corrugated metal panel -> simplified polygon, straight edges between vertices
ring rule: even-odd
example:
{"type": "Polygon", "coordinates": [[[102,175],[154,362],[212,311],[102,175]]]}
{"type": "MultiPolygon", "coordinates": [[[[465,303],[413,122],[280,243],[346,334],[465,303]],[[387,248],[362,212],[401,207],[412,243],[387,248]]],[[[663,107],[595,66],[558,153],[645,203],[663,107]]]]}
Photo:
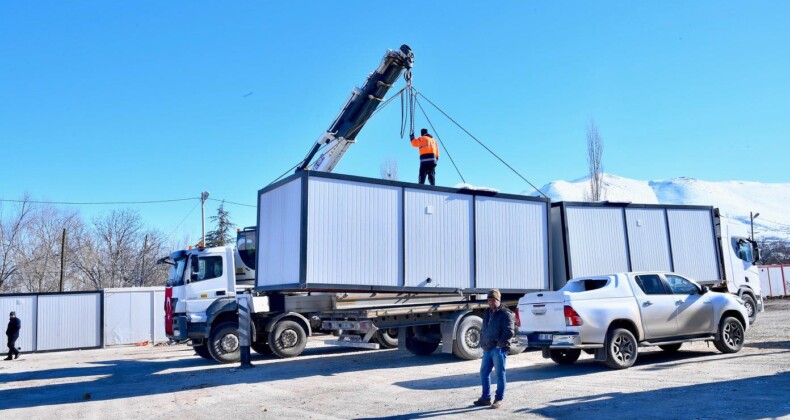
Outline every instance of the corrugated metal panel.
{"type": "Polygon", "coordinates": [[[566,225],[568,232],[568,243],[571,272],[570,276],[577,277],[629,271],[628,257],[623,218],[623,210],[619,208],[568,206],[566,210],[566,225]]]}
{"type": "Polygon", "coordinates": [[[409,287],[448,287],[465,289],[473,287],[473,250],[472,196],[430,191],[405,189],[405,263],[406,271],[405,284],[409,287]],[[431,282],[426,282],[429,277],[431,282]]]}
{"type": "Polygon", "coordinates": [[[476,226],[475,225],[477,263],[476,288],[526,289],[539,290],[549,288],[549,279],[547,229],[547,203],[484,197],[477,197],[475,206],[476,226]]]}
{"type": "Polygon", "coordinates": [[[768,267],[759,267],[759,275],[761,287],[761,293],[763,297],[771,297],[770,291],[771,291],[770,287],[770,283],[768,275],[768,267]]]}
{"type": "Polygon", "coordinates": [[[310,178],[308,189],[307,284],[341,284],[365,286],[399,286],[403,284],[401,223],[402,219],[402,203],[401,188],[397,187],[325,178],[310,178]]]}
{"type": "MultiPolygon", "coordinates": [[[[3,326],[7,326],[9,312],[14,311],[21,322],[21,328],[19,337],[16,343],[16,347],[21,347],[23,352],[32,351],[36,351],[36,336],[35,332],[37,309],[37,296],[0,296],[0,313],[4,318],[3,326]]],[[[6,341],[2,341],[2,347],[0,347],[0,354],[4,354],[7,352],[6,341]]]]}
{"type": "Polygon", "coordinates": [[[257,277],[258,286],[298,283],[300,279],[301,185],[301,179],[297,178],[279,187],[260,195],[259,209],[260,213],[259,218],[257,277]]]}
{"type": "Polygon", "coordinates": [[[131,343],[130,336],[130,316],[132,312],[130,292],[107,292],[106,290],[105,295],[104,337],[104,345],[118,345],[131,343]]]}
{"type": "Polygon", "coordinates": [[[674,271],[700,281],[711,281],[720,279],[715,235],[713,229],[711,210],[679,209],[667,209],[669,225],[674,271]]]}
{"type": "Polygon", "coordinates": [[[781,297],[785,296],[785,284],[783,283],[782,272],[782,267],[777,266],[773,266],[768,268],[769,279],[770,283],[769,289],[771,297],[781,297]]]}
{"type": "Polygon", "coordinates": [[[101,343],[100,330],[101,315],[100,308],[101,293],[87,293],[85,294],[50,295],[39,296],[38,305],[37,334],[38,350],[50,350],[76,348],[98,347],[101,343]]]}
{"type": "Polygon", "coordinates": [[[784,290],[783,291],[785,296],[790,296],[790,266],[785,265],[782,269],[783,271],[784,290]]]}
{"type": "Polygon", "coordinates": [[[631,271],[672,271],[669,239],[664,209],[626,209],[626,216],[631,264],[631,271]]]}
{"type": "Polygon", "coordinates": [[[154,342],[164,342],[168,341],[165,330],[165,315],[164,306],[165,292],[163,288],[162,290],[154,291],[153,319],[152,322],[154,334],[154,342]]]}
{"type": "Polygon", "coordinates": [[[562,221],[562,211],[560,206],[555,206],[550,208],[551,216],[550,220],[551,238],[552,282],[553,286],[553,290],[558,290],[564,286],[568,280],[565,263],[565,246],[562,221]]]}

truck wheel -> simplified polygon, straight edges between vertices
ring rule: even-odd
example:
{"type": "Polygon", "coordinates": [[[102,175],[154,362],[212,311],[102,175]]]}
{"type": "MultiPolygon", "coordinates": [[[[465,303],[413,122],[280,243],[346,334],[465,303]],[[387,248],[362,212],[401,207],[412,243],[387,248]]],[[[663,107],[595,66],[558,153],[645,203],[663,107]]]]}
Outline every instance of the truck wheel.
{"type": "Polygon", "coordinates": [[[381,329],[376,332],[376,337],[378,342],[382,348],[387,349],[398,348],[398,328],[392,328],[390,329],[381,329]]]}
{"type": "Polygon", "coordinates": [[[415,355],[422,356],[426,356],[432,354],[438,347],[441,341],[427,341],[419,339],[414,335],[414,327],[412,327],[407,330],[407,336],[405,339],[405,346],[408,351],[415,355]]]}
{"type": "Polygon", "coordinates": [[[456,338],[453,344],[453,354],[460,359],[469,360],[473,360],[480,359],[483,354],[483,348],[480,346],[482,334],[482,320],[479,316],[473,315],[469,315],[460,322],[456,332],[456,338]]]}
{"type": "Polygon", "coordinates": [[[251,348],[257,353],[261,355],[268,355],[272,354],[272,350],[268,343],[260,341],[256,341],[256,342],[251,343],[251,348]]]}
{"type": "Polygon", "coordinates": [[[754,324],[756,320],[757,316],[756,304],[754,299],[751,295],[747,294],[742,294],[741,298],[744,302],[744,307],[746,308],[749,319],[749,324],[754,324]]]}
{"type": "Polygon", "coordinates": [[[236,363],[240,361],[240,349],[238,333],[238,322],[224,322],[212,329],[209,335],[208,350],[213,359],[220,363],[236,363]]]}
{"type": "Polygon", "coordinates": [[[576,362],[580,356],[582,350],[576,349],[552,349],[550,352],[550,356],[553,361],[558,364],[563,365],[568,365],[572,364],[576,362]]]}
{"type": "Polygon", "coordinates": [[[196,354],[205,359],[212,360],[213,360],[213,358],[210,353],[205,343],[203,343],[199,345],[193,345],[193,350],[194,350],[196,354]]]}
{"type": "Polygon", "coordinates": [[[735,353],[741,350],[744,342],[744,328],[740,321],[736,317],[727,316],[720,323],[718,337],[714,342],[715,347],[722,353],[735,353]]]}
{"type": "Polygon", "coordinates": [[[526,346],[516,342],[511,342],[511,343],[510,347],[508,351],[508,355],[512,355],[511,356],[520,354],[526,350],[526,346]]]}
{"type": "Polygon", "coordinates": [[[637,342],[634,336],[629,330],[621,328],[617,328],[609,331],[606,341],[606,356],[605,365],[610,368],[617,369],[624,369],[633,365],[636,361],[638,352],[637,347],[637,342]]]}
{"type": "Polygon", "coordinates": [[[298,322],[288,319],[277,321],[269,336],[269,345],[274,354],[282,358],[288,358],[297,356],[302,353],[306,345],[307,337],[304,329],[298,322]]]}
{"type": "Polygon", "coordinates": [[[683,343],[676,343],[678,344],[663,345],[659,346],[664,352],[669,353],[674,353],[678,351],[681,347],[683,343]]]}

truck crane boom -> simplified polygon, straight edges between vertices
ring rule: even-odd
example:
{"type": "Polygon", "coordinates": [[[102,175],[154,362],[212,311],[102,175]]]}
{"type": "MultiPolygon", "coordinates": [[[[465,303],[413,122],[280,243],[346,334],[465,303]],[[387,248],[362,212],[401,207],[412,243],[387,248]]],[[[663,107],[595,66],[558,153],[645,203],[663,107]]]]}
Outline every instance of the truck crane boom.
{"type": "Polygon", "coordinates": [[[397,50],[388,50],[377,69],[369,75],[364,85],[360,88],[355,88],[339,114],[326,132],[321,135],[305,158],[296,168],[296,172],[307,169],[317,171],[331,172],[348,149],[355,141],[357,135],[370,118],[387,93],[405,69],[406,82],[410,81],[414,59],[414,55],[409,46],[404,44],[397,50]],[[311,164],[314,156],[325,144],[325,151],[311,164]]]}

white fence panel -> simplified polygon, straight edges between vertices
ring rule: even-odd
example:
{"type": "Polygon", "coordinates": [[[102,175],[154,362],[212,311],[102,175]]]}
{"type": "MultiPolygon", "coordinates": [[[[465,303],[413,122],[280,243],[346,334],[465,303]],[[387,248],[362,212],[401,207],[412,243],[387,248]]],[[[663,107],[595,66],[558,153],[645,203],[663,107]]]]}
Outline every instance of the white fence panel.
{"type": "Polygon", "coordinates": [[[124,345],[148,342],[167,341],[164,331],[164,288],[116,288],[105,290],[104,321],[104,342],[105,346],[114,345],[124,345]]]}
{"type": "MultiPolygon", "coordinates": [[[[8,317],[11,310],[15,312],[21,323],[21,328],[19,337],[16,343],[16,347],[21,347],[23,352],[36,350],[36,336],[35,332],[37,309],[37,295],[13,295],[11,296],[0,296],[0,314],[4,317],[8,317]]],[[[6,342],[3,341],[0,351],[4,352],[7,351],[6,342]]],[[[8,318],[0,318],[6,320],[8,318]]]]}

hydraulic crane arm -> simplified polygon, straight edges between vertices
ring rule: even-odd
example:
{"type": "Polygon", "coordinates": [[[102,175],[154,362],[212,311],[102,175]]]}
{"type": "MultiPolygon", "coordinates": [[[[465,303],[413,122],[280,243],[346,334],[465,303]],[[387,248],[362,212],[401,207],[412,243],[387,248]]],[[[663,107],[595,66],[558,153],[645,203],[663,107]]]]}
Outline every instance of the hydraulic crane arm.
{"type": "Polygon", "coordinates": [[[305,158],[296,168],[297,172],[306,169],[320,171],[331,172],[345,153],[351,144],[355,142],[356,136],[372,115],[387,93],[401,74],[405,69],[407,81],[410,79],[410,71],[413,66],[414,56],[410,48],[404,44],[397,50],[388,50],[381,63],[377,69],[369,75],[364,85],[360,88],[355,88],[339,114],[326,132],[321,135],[305,158]],[[313,158],[323,145],[326,145],[322,154],[311,164],[313,158]]]}

